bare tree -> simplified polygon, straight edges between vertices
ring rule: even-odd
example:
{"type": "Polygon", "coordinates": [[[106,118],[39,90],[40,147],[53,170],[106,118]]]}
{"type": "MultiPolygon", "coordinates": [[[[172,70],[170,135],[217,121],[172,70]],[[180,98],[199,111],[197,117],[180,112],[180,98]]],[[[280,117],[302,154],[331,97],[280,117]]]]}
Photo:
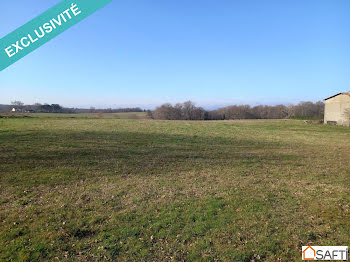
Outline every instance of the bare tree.
{"type": "Polygon", "coordinates": [[[147,110],[146,113],[147,118],[153,119],[154,117],[153,116],[153,112],[151,110],[147,110]]]}
{"type": "Polygon", "coordinates": [[[164,104],[159,107],[158,106],[152,114],[153,119],[171,120],[204,120],[208,118],[208,114],[207,113],[204,109],[200,107],[196,107],[194,103],[190,101],[189,101],[182,103],[178,103],[174,106],[168,103],[164,104]]]}
{"type": "Polygon", "coordinates": [[[179,120],[179,119],[186,120],[208,120],[253,119],[284,119],[293,117],[308,118],[319,118],[323,116],[324,112],[324,102],[319,102],[315,103],[309,102],[302,102],[297,105],[291,105],[287,106],[283,105],[270,106],[262,105],[252,107],[248,105],[234,105],[214,110],[209,112],[200,107],[196,107],[194,103],[190,101],[183,103],[184,104],[179,103],[174,106],[170,104],[164,104],[155,110],[152,115],[156,119],[179,120]]]}
{"type": "Polygon", "coordinates": [[[12,105],[18,108],[23,108],[24,104],[23,102],[19,101],[12,101],[11,104],[12,105]]]}
{"type": "Polygon", "coordinates": [[[21,112],[22,110],[23,112],[24,104],[24,103],[20,101],[15,100],[17,101],[12,101],[11,104],[16,110],[17,112],[17,110],[21,112]]]}
{"type": "Polygon", "coordinates": [[[153,117],[156,119],[165,120],[173,120],[172,118],[173,112],[173,108],[171,104],[167,103],[165,104],[164,104],[159,107],[157,107],[153,113],[153,117]]]}
{"type": "Polygon", "coordinates": [[[12,100],[11,105],[18,106],[22,106],[25,104],[23,102],[19,101],[15,100],[17,101],[13,101],[12,100]]]}
{"type": "Polygon", "coordinates": [[[194,103],[190,101],[187,101],[183,103],[183,119],[186,120],[195,120],[194,117],[195,104],[194,103]]]}

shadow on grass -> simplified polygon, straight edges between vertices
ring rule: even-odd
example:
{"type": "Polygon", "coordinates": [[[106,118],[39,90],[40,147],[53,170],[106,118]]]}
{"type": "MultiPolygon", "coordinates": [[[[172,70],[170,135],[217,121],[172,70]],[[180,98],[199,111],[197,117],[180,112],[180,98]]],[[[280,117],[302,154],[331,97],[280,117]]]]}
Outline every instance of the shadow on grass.
{"type": "Polygon", "coordinates": [[[0,140],[5,142],[1,145],[0,160],[1,164],[0,171],[4,174],[1,178],[2,182],[10,185],[23,184],[35,186],[41,184],[56,184],[67,183],[95,176],[136,175],[144,176],[157,174],[172,173],[176,174],[184,171],[214,170],[221,167],[226,167],[231,165],[258,166],[266,163],[279,164],[284,161],[297,160],[297,156],[285,156],[276,151],[287,145],[279,143],[263,141],[256,139],[231,139],[220,137],[210,137],[128,132],[58,132],[54,131],[46,132],[36,132],[10,133],[0,133],[0,140]]]}

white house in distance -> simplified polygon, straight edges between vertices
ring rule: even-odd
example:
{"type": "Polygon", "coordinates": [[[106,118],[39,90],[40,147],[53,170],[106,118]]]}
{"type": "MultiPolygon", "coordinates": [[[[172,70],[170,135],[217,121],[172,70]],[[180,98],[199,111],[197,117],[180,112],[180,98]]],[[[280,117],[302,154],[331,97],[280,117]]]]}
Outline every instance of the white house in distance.
{"type": "Polygon", "coordinates": [[[350,126],[350,92],[347,92],[343,93],[339,93],[325,99],[325,106],[324,123],[327,124],[334,124],[341,125],[350,126]]]}

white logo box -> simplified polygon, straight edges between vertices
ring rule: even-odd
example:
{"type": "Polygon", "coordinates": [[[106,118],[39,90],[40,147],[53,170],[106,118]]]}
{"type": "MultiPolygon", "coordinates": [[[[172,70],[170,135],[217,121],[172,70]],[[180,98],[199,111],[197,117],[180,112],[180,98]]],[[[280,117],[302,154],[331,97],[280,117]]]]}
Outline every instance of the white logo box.
{"type": "Polygon", "coordinates": [[[324,260],[343,261],[347,261],[348,259],[348,246],[303,246],[302,249],[302,259],[305,260],[324,260]]]}

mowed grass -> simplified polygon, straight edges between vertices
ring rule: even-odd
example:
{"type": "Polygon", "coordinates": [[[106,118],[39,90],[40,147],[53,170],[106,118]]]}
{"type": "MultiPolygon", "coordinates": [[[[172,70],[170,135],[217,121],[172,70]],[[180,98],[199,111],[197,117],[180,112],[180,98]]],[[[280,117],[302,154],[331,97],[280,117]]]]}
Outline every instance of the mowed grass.
{"type": "Polygon", "coordinates": [[[198,122],[100,118],[65,118],[45,117],[0,119],[0,261],[11,261],[216,261],[301,261],[301,245],[350,245],[350,128],[309,124],[294,120],[238,121],[198,122]]]}

